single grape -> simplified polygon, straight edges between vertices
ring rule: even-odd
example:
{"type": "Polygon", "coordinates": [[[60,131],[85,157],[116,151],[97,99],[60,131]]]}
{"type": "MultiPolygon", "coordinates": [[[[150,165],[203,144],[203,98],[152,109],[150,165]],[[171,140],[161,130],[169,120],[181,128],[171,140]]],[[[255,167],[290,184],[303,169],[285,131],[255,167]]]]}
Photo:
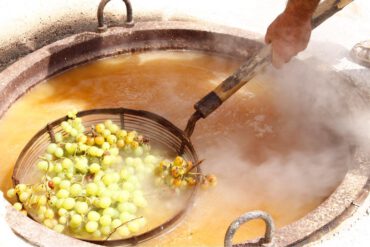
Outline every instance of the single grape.
{"type": "Polygon", "coordinates": [[[8,190],[7,193],[7,197],[10,198],[14,198],[16,194],[16,190],[13,188],[12,188],[8,190]]]}
{"type": "Polygon", "coordinates": [[[70,220],[70,224],[69,224],[72,228],[76,228],[80,226],[82,222],[83,219],[81,215],[77,214],[76,214],[72,215],[72,216],[70,220]]]}
{"type": "Polygon", "coordinates": [[[127,191],[123,190],[118,192],[117,201],[120,202],[124,202],[128,201],[130,197],[130,193],[127,191]]]}
{"type": "Polygon", "coordinates": [[[67,158],[63,159],[62,163],[62,167],[67,170],[68,170],[73,167],[73,161],[71,159],[67,158]]]}
{"type": "Polygon", "coordinates": [[[75,207],[74,207],[77,213],[81,214],[83,215],[87,213],[89,208],[88,204],[85,202],[84,202],[79,201],[75,203],[75,207]]]}
{"type": "Polygon", "coordinates": [[[53,143],[52,143],[48,145],[47,148],[47,152],[51,154],[55,154],[54,153],[58,147],[57,144],[53,143]]]}
{"type": "Polygon", "coordinates": [[[114,219],[111,224],[111,227],[115,229],[116,228],[117,228],[122,224],[121,220],[117,219],[114,219]]]}
{"type": "Polygon", "coordinates": [[[118,139],[116,145],[117,143],[117,147],[119,148],[123,148],[125,145],[125,143],[123,139],[118,139]]]}
{"type": "Polygon", "coordinates": [[[95,232],[98,228],[98,223],[95,221],[88,221],[85,226],[85,228],[86,232],[91,233],[95,232]]]}
{"type": "Polygon", "coordinates": [[[95,211],[91,211],[87,214],[89,215],[87,216],[89,221],[99,221],[100,217],[101,217],[99,213],[95,211]]]}
{"type": "Polygon", "coordinates": [[[16,185],[15,189],[17,192],[21,192],[26,190],[27,189],[27,185],[23,184],[19,184],[17,185],[16,185]]]}
{"type": "Polygon", "coordinates": [[[75,204],[75,200],[76,199],[72,198],[69,197],[65,199],[62,205],[62,207],[68,210],[72,210],[70,209],[74,208],[75,204]]]}
{"type": "Polygon", "coordinates": [[[53,137],[55,137],[55,141],[58,143],[62,142],[63,141],[63,137],[62,133],[59,132],[54,134],[56,135],[53,137]]]}
{"type": "Polygon", "coordinates": [[[45,212],[45,218],[51,219],[54,218],[54,211],[53,210],[49,208],[49,210],[48,208],[45,212]]]}
{"type": "Polygon", "coordinates": [[[130,235],[130,231],[126,225],[122,225],[124,226],[119,227],[117,231],[120,236],[122,237],[126,237],[130,235]]]}
{"type": "Polygon", "coordinates": [[[144,152],[143,148],[139,146],[134,150],[134,154],[137,156],[142,156],[144,152]]]}
{"type": "Polygon", "coordinates": [[[82,186],[79,184],[76,183],[71,186],[69,191],[70,191],[71,196],[75,197],[81,194],[82,192],[82,186]]]}
{"type": "Polygon", "coordinates": [[[104,142],[101,146],[101,147],[104,151],[108,151],[110,148],[111,147],[109,143],[108,142],[104,142]]]}
{"type": "Polygon", "coordinates": [[[99,133],[103,133],[101,132],[105,129],[105,125],[101,123],[99,125],[98,123],[95,127],[96,132],[99,133]]]}
{"type": "Polygon", "coordinates": [[[127,131],[123,130],[118,130],[117,133],[117,137],[122,139],[126,137],[127,135],[127,131]]]}
{"type": "Polygon", "coordinates": [[[57,158],[61,158],[64,154],[64,152],[62,148],[58,147],[58,149],[57,147],[54,153],[54,154],[57,158]]]}
{"type": "Polygon", "coordinates": [[[127,226],[131,233],[137,233],[140,229],[140,224],[135,220],[136,221],[132,221],[128,222],[127,226]]]}
{"type": "Polygon", "coordinates": [[[96,144],[101,146],[105,141],[104,137],[102,136],[96,136],[94,140],[96,144]]]}
{"type": "Polygon", "coordinates": [[[17,211],[21,211],[23,207],[21,203],[17,202],[13,204],[13,206],[17,211]]]}
{"type": "Polygon", "coordinates": [[[67,222],[67,217],[65,216],[61,216],[60,218],[59,216],[58,222],[63,225],[65,225],[67,222]]]}
{"type": "Polygon", "coordinates": [[[144,159],[144,163],[147,164],[153,164],[157,162],[157,158],[155,156],[151,155],[147,155],[144,159]]]}
{"type": "Polygon", "coordinates": [[[112,124],[109,126],[108,127],[111,133],[118,133],[116,132],[120,129],[119,128],[116,124],[112,124]]]}
{"type": "Polygon", "coordinates": [[[112,230],[110,226],[106,225],[108,226],[102,226],[100,229],[100,230],[103,235],[109,235],[110,234],[112,230]]]}
{"type": "Polygon", "coordinates": [[[66,190],[70,188],[71,184],[72,183],[68,180],[62,180],[59,185],[59,188],[62,189],[66,189],[66,190]]]}
{"type": "Polygon", "coordinates": [[[99,200],[99,204],[100,208],[106,208],[110,206],[111,205],[111,201],[110,197],[101,197],[99,200]]]}
{"type": "Polygon", "coordinates": [[[99,188],[97,184],[93,183],[90,183],[86,185],[86,191],[87,195],[92,196],[96,195],[98,191],[98,187],[99,188]]]}
{"type": "Polygon", "coordinates": [[[47,161],[43,160],[41,162],[40,160],[37,164],[37,168],[41,171],[46,172],[48,170],[48,166],[49,166],[47,161]]]}
{"type": "Polygon", "coordinates": [[[123,212],[119,215],[121,216],[119,217],[122,222],[124,223],[129,222],[129,221],[134,219],[135,217],[135,216],[127,212],[123,212]]]}
{"type": "Polygon", "coordinates": [[[54,226],[54,222],[50,219],[45,219],[43,222],[44,225],[49,228],[53,228],[54,226]]]}
{"type": "Polygon", "coordinates": [[[108,215],[104,215],[100,217],[99,222],[101,226],[107,226],[111,225],[112,220],[110,216],[108,215]]]}
{"type": "Polygon", "coordinates": [[[100,238],[102,234],[100,230],[95,230],[97,231],[93,232],[93,237],[96,238],[100,238]]]}
{"type": "Polygon", "coordinates": [[[58,211],[58,215],[61,216],[65,216],[68,212],[66,209],[62,208],[61,207],[58,211]]]}
{"type": "Polygon", "coordinates": [[[25,202],[30,198],[31,194],[29,192],[25,191],[21,192],[19,194],[19,200],[23,203],[25,202]]]}
{"type": "Polygon", "coordinates": [[[117,210],[113,209],[115,208],[109,207],[107,209],[106,207],[103,211],[103,215],[107,215],[111,217],[112,218],[114,218],[118,216],[118,214],[117,210]]]}
{"type": "Polygon", "coordinates": [[[62,233],[63,232],[65,227],[63,226],[65,225],[59,224],[58,224],[54,226],[53,230],[59,233],[62,233]]]}

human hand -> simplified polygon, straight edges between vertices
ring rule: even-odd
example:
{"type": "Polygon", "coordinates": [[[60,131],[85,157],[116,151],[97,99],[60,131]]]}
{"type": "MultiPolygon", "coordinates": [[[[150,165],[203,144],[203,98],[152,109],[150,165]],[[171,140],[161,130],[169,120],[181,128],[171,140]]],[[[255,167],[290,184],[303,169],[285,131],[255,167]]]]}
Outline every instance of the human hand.
{"type": "Polygon", "coordinates": [[[265,42],[272,45],[272,62],[273,66],[277,68],[281,68],[283,64],[289,62],[291,58],[296,55],[307,47],[309,41],[312,28],[311,25],[311,18],[304,17],[285,11],[277,17],[270,25],[267,30],[265,37],[265,42]]]}

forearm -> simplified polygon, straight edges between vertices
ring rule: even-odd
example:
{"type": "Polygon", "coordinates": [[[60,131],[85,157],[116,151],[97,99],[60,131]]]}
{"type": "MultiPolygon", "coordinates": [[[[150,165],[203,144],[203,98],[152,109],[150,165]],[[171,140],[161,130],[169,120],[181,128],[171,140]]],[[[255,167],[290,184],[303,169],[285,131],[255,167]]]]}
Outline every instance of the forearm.
{"type": "Polygon", "coordinates": [[[289,0],[287,4],[286,8],[284,12],[288,13],[293,16],[297,18],[297,19],[306,20],[311,18],[320,1],[321,0],[289,0]]]}

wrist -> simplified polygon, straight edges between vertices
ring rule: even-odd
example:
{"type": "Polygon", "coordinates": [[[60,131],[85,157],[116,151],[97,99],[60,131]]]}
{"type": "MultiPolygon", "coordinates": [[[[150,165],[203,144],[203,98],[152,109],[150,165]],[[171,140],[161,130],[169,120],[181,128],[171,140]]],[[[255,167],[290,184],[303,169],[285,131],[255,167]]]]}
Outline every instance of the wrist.
{"type": "Polygon", "coordinates": [[[283,11],[284,15],[291,17],[298,21],[303,22],[311,21],[314,12],[319,2],[319,0],[289,0],[285,10],[283,11]]]}

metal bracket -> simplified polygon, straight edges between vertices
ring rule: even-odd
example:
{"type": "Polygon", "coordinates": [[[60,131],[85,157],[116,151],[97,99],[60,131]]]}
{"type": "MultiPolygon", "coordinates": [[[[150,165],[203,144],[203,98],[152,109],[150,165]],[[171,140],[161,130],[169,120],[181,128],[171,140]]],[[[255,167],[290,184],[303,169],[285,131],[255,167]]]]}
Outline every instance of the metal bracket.
{"type": "Polygon", "coordinates": [[[260,239],[256,244],[256,242],[252,243],[246,243],[242,245],[245,246],[255,246],[270,247],[274,247],[275,245],[273,239],[274,235],[275,227],[272,217],[267,213],[263,211],[250,211],[239,217],[231,223],[225,235],[224,242],[224,246],[227,247],[232,247],[232,240],[236,232],[242,224],[254,219],[263,219],[266,225],[266,229],[264,237],[260,239]]]}
{"type": "MultiPolygon", "coordinates": [[[[98,25],[98,29],[97,27],[98,32],[104,32],[107,30],[107,26],[108,25],[104,24],[104,9],[106,5],[110,0],[102,0],[99,5],[97,13],[98,25]]],[[[123,0],[124,4],[125,2],[126,10],[126,16],[125,27],[130,27],[134,26],[133,16],[131,3],[130,0],[123,0]]]]}

